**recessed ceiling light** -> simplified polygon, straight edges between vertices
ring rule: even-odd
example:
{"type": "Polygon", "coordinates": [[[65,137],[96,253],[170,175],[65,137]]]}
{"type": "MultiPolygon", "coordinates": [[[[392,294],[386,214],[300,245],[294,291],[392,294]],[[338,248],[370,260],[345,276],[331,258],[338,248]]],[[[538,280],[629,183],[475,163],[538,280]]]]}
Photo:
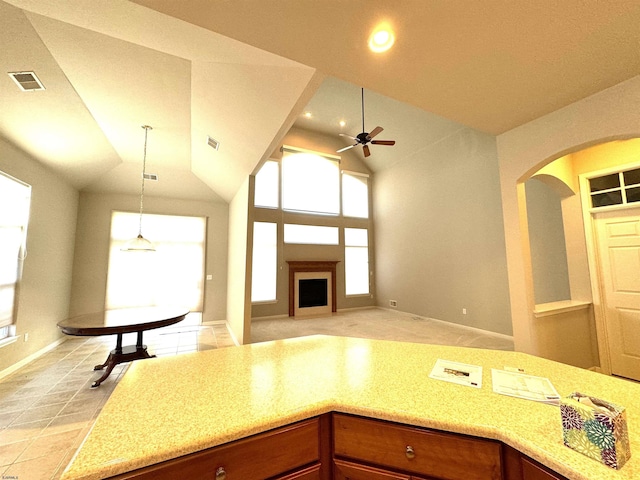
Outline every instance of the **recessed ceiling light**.
{"type": "Polygon", "coordinates": [[[340,127],[344,127],[346,124],[347,123],[343,120],[339,120],[341,121],[339,123],[340,127]]]}
{"type": "Polygon", "coordinates": [[[312,116],[312,113],[308,111],[304,113],[304,117],[309,118],[313,117],[312,116]]]}
{"type": "Polygon", "coordinates": [[[382,26],[378,26],[372,33],[369,38],[368,44],[370,49],[374,52],[379,53],[384,52],[390,49],[394,43],[395,37],[391,28],[386,25],[382,26]]]}

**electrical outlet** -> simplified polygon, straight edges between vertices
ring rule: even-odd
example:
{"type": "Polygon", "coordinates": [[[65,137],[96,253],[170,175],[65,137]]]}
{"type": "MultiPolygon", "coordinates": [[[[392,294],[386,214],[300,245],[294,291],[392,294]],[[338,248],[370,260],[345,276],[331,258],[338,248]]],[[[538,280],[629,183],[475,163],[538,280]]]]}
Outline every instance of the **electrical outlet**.
{"type": "Polygon", "coordinates": [[[29,333],[27,332],[28,333],[24,333],[23,336],[24,342],[27,342],[29,338],[29,333]]]}
{"type": "Polygon", "coordinates": [[[391,307],[395,307],[393,308],[397,307],[397,301],[395,300],[389,300],[389,306],[391,307]]]}
{"type": "Polygon", "coordinates": [[[467,314],[467,309],[465,308],[462,309],[462,314],[465,315],[467,314]]]}

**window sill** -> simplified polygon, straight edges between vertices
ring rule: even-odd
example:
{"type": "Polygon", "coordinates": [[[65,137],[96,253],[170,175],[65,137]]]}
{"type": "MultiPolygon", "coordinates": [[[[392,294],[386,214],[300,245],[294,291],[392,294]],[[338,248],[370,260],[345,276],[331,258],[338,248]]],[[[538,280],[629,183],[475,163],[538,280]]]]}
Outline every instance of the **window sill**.
{"type": "Polygon", "coordinates": [[[533,313],[536,318],[546,317],[578,310],[587,309],[591,306],[591,302],[579,301],[566,300],[564,301],[552,302],[544,304],[539,304],[534,307],[533,313]]]}
{"type": "Polygon", "coordinates": [[[271,300],[259,301],[251,302],[251,305],[264,305],[277,304],[278,302],[277,298],[276,300],[271,300]]]}
{"type": "Polygon", "coordinates": [[[18,340],[19,336],[10,336],[0,340],[0,348],[6,346],[15,342],[18,340]]]}

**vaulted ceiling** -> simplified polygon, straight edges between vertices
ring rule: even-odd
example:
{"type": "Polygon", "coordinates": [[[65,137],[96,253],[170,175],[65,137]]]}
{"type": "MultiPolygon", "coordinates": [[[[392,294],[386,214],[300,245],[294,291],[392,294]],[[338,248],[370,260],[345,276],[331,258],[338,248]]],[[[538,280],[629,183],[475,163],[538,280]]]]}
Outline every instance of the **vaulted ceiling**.
{"type": "Polygon", "coordinates": [[[154,127],[149,133],[148,171],[159,175],[160,182],[147,184],[149,195],[229,201],[243,181],[277,146],[291,125],[335,135],[342,132],[354,135],[361,131],[360,86],[365,88],[367,131],[379,124],[386,129],[379,137],[396,139],[396,147],[373,147],[367,162],[374,171],[390,167],[458,129],[468,127],[496,135],[640,74],[640,3],[636,0],[596,1],[566,0],[455,2],[444,0],[353,0],[314,2],[295,0],[107,0],[0,0],[0,67],[6,72],[35,71],[47,89],[40,92],[21,92],[7,74],[0,74],[0,135],[63,176],[80,190],[131,193],[138,192],[145,124],[154,127]],[[365,41],[374,26],[383,21],[392,26],[398,39],[393,49],[382,55],[368,52],[365,41]],[[221,142],[217,152],[207,145],[207,135],[221,142]],[[300,115],[307,109],[314,115],[309,120],[300,115]]]}

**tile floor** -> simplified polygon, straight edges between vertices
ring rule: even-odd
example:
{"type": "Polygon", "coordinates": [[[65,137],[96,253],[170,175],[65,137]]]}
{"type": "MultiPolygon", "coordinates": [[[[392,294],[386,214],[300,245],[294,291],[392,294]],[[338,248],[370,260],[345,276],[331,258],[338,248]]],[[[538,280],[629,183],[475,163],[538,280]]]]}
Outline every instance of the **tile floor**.
{"type": "MultiPolygon", "coordinates": [[[[0,478],[19,480],[43,480],[58,479],[85,436],[129,364],[123,364],[116,366],[110,376],[96,389],[90,389],[91,383],[100,376],[101,372],[93,372],[93,366],[103,363],[109,352],[115,345],[115,336],[102,337],[72,337],[54,349],[12,374],[0,380],[0,478]]],[[[235,345],[225,325],[200,326],[186,324],[145,332],[144,341],[151,353],[162,356],[230,346],[235,345]]],[[[123,345],[135,344],[135,334],[124,336],[123,345]]]]}
{"type": "MultiPolygon", "coordinates": [[[[12,374],[0,380],[0,478],[19,480],[42,480],[58,479],[80,444],[129,364],[118,365],[99,388],[91,389],[90,384],[101,375],[92,371],[94,365],[101,364],[115,344],[115,337],[70,337],[64,343],[12,374]]],[[[285,318],[253,321],[252,326],[252,341],[257,342],[313,334],[326,334],[486,348],[513,350],[513,342],[508,338],[488,334],[399,312],[376,308],[343,312],[329,317],[298,319],[285,318]]],[[[151,352],[161,356],[232,346],[233,340],[225,325],[200,326],[183,322],[179,325],[145,332],[144,340],[151,352]]],[[[135,334],[125,335],[123,345],[135,344],[135,334]]]]}

